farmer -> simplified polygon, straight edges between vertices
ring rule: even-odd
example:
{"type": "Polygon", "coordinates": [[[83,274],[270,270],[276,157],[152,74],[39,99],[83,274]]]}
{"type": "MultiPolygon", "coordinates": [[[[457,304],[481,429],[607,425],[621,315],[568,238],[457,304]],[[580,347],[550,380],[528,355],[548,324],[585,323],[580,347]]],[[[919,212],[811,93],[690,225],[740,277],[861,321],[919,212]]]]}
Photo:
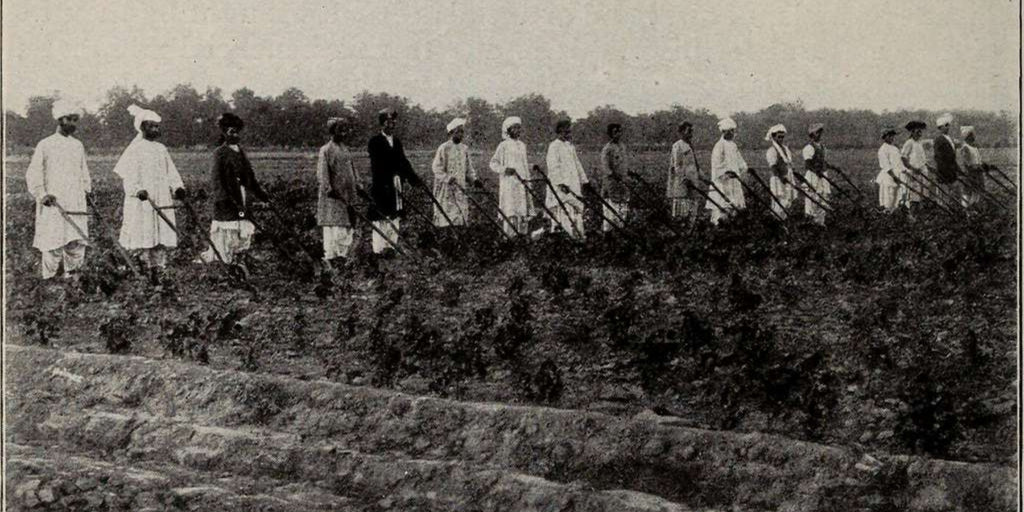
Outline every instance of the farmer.
{"type": "Polygon", "coordinates": [[[934,139],[935,179],[938,185],[951,191],[954,196],[962,196],[963,192],[962,184],[958,183],[960,171],[957,159],[957,152],[953,141],[949,134],[953,116],[947,113],[937,119],[936,124],[940,135],[934,139]]]}
{"type": "Polygon", "coordinates": [[[963,192],[962,200],[965,207],[978,203],[981,197],[980,192],[985,189],[984,177],[985,167],[979,151],[975,146],[975,131],[973,126],[961,126],[960,132],[963,143],[958,151],[964,174],[965,185],[963,192]]]}
{"type": "MultiPolygon", "coordinates": [[[[806,172],[804,176],[805,180],[812,190],[810,191],[811,195],[816,195],[827,200],[831,194],[831,187],[827,177],[827,172],[831,167],[826,160],[826,150],[821,140],[824,129],[824,125],[820,123],[813,123],[808,128],[809,141],[802,151],[806,172]]],[[[824,225],[826,213],[825,209],[819,206],[812,201],[805,200],[804,205],[805,214],[814,220],[817,224],[824,225]]]]}
{"type": "Polygon", "coordinates": [[[905,186],[900,184],[909,181],[906,176],[907,170],[904,165],[900,150],[895,146],[894,141],[898,131],[890,126],[882,129],[881,135],[883,142],[877,153],[880,170],[875,180],[879,188],[879,204],[887,213],[891,213],[901,206],[905,206],[908,191],[905,186]],[[895,178],[889,174],[890,170],[895,178]]]}
{"type": "Polygon", "coordinates": [[[207,262],[217,261],[214,247],[226,263],[232,263],[237,255],[249,249],[255,229],[254,225],[250,220],[250,208],[254,198],[263,201],[268,201],[268,196],[257,181],[252,167],[244,152],[239,146],[240,139],[244,124],[243,120],[233,113],[228,112],[221,115],[217,122],[221,132],[221,145],[213,152],[213,164],[210,177],[213,217],[209,236],[214,245],[200,255],[200,261],[207,262]]]}
{"type": "Polygon", "coordinates": [[[585,238],[583,222],[584,205],[576,196],[581,194],[583,185],[590,183],[580,161],[575,146],[571,143],[572,131],[570,119],[562,119],[557,122],[555,129],[557,138],[550,143],[546,157],[547,169],[551,187],[547,192],[545,204],[555,217],[554,222],[573,238],[585,238]]]}
{"type": "Polygon", "coordinates": [[[456,227],[468,224],[469,200],[463,192],[470,183],[479,188],[483,188],[472,165],[470,152],[466,144],[463,144],[466,120],[462,118],[455,118],[446,126],[449,139],[437,148],[432,164],[434,178],[433,193],[439,204],[443,207],[443,211],[435,205],[433,220],[435,227],[445,227],[449,225],[448,218],[456,227]]]}
{"type": "MultiPolygon", "coordinates": [[[[156,140],[161,134],[160,126],[161,118],[156,112],[132,105],[127,108],[132,117],[137,134],[125,150],[112,171],[121,177],[124,191],[123,216],[120,234],[120,245],[129,250],[137,250],[142,254],[142,259],[154,272],[166,266],[167,249],[177,247],[177,236],[173,228],[162,219],[153,205],[158,207],[171,206],[174,199],[183,199],[185,195],[184,185],[177,169],[164,145],[156,140]]],[[[172,207],[161,211],[170,223],[175,223],[175,214],[172,207]]]]}
{"type": "Polygon", "coordinates": [[[403,215],[402,194],[403,180],[415,185],[422,185],[421,181],[414,171],[404,152],[402,144],[395,134],[398,114],[394,109],[386,108],[378,112],[378,121],[381,127],[381,132],[371,137],[368,143],[371,171],[371,183],[369,197],[372,202],[368,217],[376,228],[372,236],[372,248],[375,255],[394,251],[388,241],[398,243],[400,219],[403,215]],[[379,233],[385,233],[386,238],[379,233]]]}
{"type": "Polygon", "coordinates": [[[730,118],[719,120],[718,127],[722,135],[713,148],[711,159],[711,181],[722,193],[712,189],[708,191],[709,200],[706,204],[706,209],[711,209],[711,222],[716,226],[722,218],[734,213],[733,209],[745,209],[745,200],[742,185],[740,181],[742,173],[747,170],[747,165],[734,141],[737,124],[730,118]],[[717,202],[725,211],[716,206],[712,201],[717,202]]]}
{"type": "Polygon", "coordinates": [[[699,171],[695,153],[691,145],[693,133],[692,124],[686,120],[678,126],[679,139],[673,145],[671,150],[670,165],[667,188],[667,196],[671,205],[671,213],[674,218],[682,217],[690,219],[699,211],[698,196],[685,185],[686,179],[695,184],[697,184],[699,171]]]}
{"type": "Polygon", "coordinates": [[[921,175],[916,178],[908,176],[904,183],[910,188],[907,200],[909,207],[922,201],[924,197],[931,197],[927,180],[923,177],[927,172],[927,157],[921,141],[921,136],[927,125],[921,121],[914,120],[907,123],[904,128],[910,133],[910,137],[904,144],[901,151],[901,156],[903,163],[909,174],[921,175]]]}
{"type": "Polygon", "coordinates": [[[350,153],[343,141],[350,131],[350,120],[346,117],[332,117],[327,122],[327,130],[331,138],[318,152],[317,171],[318,192],[317,215],[317,224],[322,227],[324,261],[348,258],[355,239],[353,204],[357,197],[355,172],[350,153]]]}
{"type": "Polygon", "coordinates": [[[28,191],[36,201],[35,212],[35,230],[33,246],[41,252],[41,274],[43,279],[48,279],[56,275],[63,262],[64,278],[74,278],[84,262],[87,240],[69,223],[74,221],[84,234],[88,236],[88,220],[86,194],[91,192],[91,183],[83,144],[71,135],[76,131],[81,109],[59,100],[53,107],[53,114],[57,123],[56,133],[45,138],[37,144],[26,172],[26,183],[28,191]],[[70,217],[70,221],[64,218],[58,207],[63,208],[70,217]]]}
{"type": "Polygon", "coordinates": [[[772,210],[782,219],[786,218],[786,211],[792,204],[796,197],[793,172],[792,156],[790,151],[784,142],[786,129],[781,123],[771,127],[764,138],[772,145],[766,152],[766,161],[771,172],[770,183],[770,190],[778,201],[772,201],[772,210]]]}
{"type": "Polygon", "coordinates": [[[627,218],[629,208],[629,192],[623,180],[631,162],[629,153],[621,141],[623,129],[620,123],[610,123],[607,127],[607,134],[610,140],[603,148],[600,155],[603,174],[602,179],[602,194],[608,206],[604,206],[602,231],[608,232],[614,227],[609,219],[627,218]]]}
{"type": "Polygon", "coordinates": [[[490,169],[500,175],[499,188],[499,207],[510,222],[502,221],[506,234],[527,233],[528,220],[533,214],[533,206],[528,192],[518,178],[525,180],[530,178],[526,145],[520,140],[521,130],[521,118],[514,116],[506,118],[502,124],[502,139],[489,163],[490,169]]]}

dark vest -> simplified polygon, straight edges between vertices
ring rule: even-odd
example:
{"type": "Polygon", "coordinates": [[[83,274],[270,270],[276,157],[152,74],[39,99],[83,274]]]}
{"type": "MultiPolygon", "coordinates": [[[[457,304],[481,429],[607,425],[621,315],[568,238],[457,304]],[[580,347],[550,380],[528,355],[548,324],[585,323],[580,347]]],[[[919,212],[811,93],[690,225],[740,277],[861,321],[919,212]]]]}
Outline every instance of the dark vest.
{"type": "Polygon", "coordinates": [[[814,150],[814,156],[809,160],[805,161],[807,170],[813,171],[817,174],[823,173],[826,169],[826,150],[824,146],[817,142],[810,142],[810,144],[814,150]]]}

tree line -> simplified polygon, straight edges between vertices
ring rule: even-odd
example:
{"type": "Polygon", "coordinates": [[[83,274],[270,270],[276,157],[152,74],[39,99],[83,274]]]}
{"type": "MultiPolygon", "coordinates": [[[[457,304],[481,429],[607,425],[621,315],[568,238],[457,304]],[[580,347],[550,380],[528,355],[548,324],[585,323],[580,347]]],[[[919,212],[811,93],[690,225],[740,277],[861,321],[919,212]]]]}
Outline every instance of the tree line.
{"type": "MultiPolygon", "coordinates": [[[[109,90],[96,112],[86,112],[79,124],[78,136],[92,152],[122,149],[136,135],[127,108],[132,102],[153,110],[162,115],[163,142],[171,147],[201,149],[216,145],[219,133],[215,122],[222,112],[233,111],[246,121],[245,144],[250,147],[296,149],[317,147],[326,140],[325,127],[327,119],[354,109],[356,122],[349,144],[360,148],[377,128],[376,112],[385,107],[396,108],[400,114],[399,135],[410,148],[433,148],[446,138],[445,126],[454,116],[467,117],[467,141],[477,148],[491,148],[501,141],[500,126],[506,116],[516,115],[523,119],[523,139],[532,145],[541,145],[553,138],[554,122],[568,114],[554,109],[549,99],[539,94],[528,94],[499,105],[474,96],[458,101],[442,110],[425,108],[402,96],[364,91],[350,100],[309,99],[299,88],[289,88],[277,96],[260,96],[248,88],[237,89],[227,98],[221,89],[212,87],[201,93],[189,84],[182,84],[149,99],[141,88],[117,86],[109,90]]],[[[912,110],[878,113],[868,110],[806,109],[799,101],[772,105],[756,112],[742,112],[733,116],[739,126],[737,141],[741,147],[762,147],[766,128],[779,122],[787,125],[795,145],[804,142],[806,126],[817,121],[826,124],[826,143],[832,148],[873,148],[879,145],[879,129],[886,125],[901,127],[911,119],[922,119],[931,126],[940,111],[912,110]]],[[[718,136],[716,116],[706,109],[674,105],[666,110],[630,115],[610,105],[594,108],[585,117],[574,120],[574,139],[581,147],[600,147],[604,142],[607,123],[616,122],[624,125],[626,142],[638,147],[667,148],[677,139],[676,128],[681,121],[690,121],[695,127],[695,144],[709,147],[718,136]]],[[[55,130],[52,109],[56,96],[32,96],[24,116],[9,110],[5,112],[6,153],[30,148],[55,130]]],[[[1017,140],[1016,116],[1007,111],[998,112],[953,110],[957,125],[975,125],[979,144],[990,147],[1016,146],[1017,140]]]]}

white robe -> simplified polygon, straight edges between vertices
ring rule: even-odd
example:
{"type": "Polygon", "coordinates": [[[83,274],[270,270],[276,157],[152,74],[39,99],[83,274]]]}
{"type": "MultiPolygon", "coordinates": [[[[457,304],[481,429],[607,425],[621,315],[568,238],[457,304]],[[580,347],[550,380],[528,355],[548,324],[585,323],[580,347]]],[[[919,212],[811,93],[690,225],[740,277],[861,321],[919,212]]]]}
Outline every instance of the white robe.
{"type": "Polygon", "coordinates": [[[902,161],[900,150],[891,144],[883,143],[878,150],[878,158],[880,170],[874,181],[879,185],[879,205],[891,211],[904,202],[907,198],[906,181],[906,170],[902,161]],[[901,185],[888,174],[890,170],[896,178],[905,184],[901,185]]]}
{"type": "Polygon", "coordinates": [[[39,142],[32,156],[26,175],[26,183],[29,193],[36,199],[34,247],[42,251],[58,249],[73,241],[82,240],[82,236],[65,220],[56,207],[44,207],[41,202],[44,196],[48,194],[55,196],[60,206],[70,213],[73,221],[88,235],[88,215],[84,214],[87,209],[85,194],[92,189],[83,143],[72,137],[56,133],[39,142]]]}
{"type": "Polygon", "coordinates": [[[469,182],[477,179],[476,172],[472,165],[470,154],[467,145],[460,143],[456,144],[452,140],[448,140],[438,148],[432,163],[432,169],[434,177],[433,188],[433,194],[443,208],[443,212],[434,205],[434,225],[440,227],[449,226],[445,213],[455,226],[468,225],[469,205],[468,198],[459,187],[465,190],[469,182]]]}
{"type": "MultiPolygon", "coordinates": [[[[725,195],[735,208],[741,209],[745,207],[745,197],[739,178],[731,179],[725,177],[726,171],[732,171],[740,178],[748,167],[735,142],[720,138],[713,148],[711,163],[711,180],[725,195]]],[[[711,188],[708,192],[710,198],[715,201],[724,208],[729,208],[728,204],[717,191],[711,188]]],[[[722,214],[712,202],[708,201],[705,207],[715,213],[722,214]]]]}
{"type": "Polygon", "coordinates": [[[573,233],[573,224],[579,232],[579,236],[583,236],[583,219],[584,205],[576,196],[582,194],[582,185],[589,182],[588,178],[574,146],[568,142],[557,139],[550,143],[546,158],[548,178],[553,186],[548,189],[545,204],[554,214],[559,225],[573,233]],[[570,214],[567,218],[559,203],[560,198],[570,214]],[[564,193],[559,189],[559,185],[566,185],[572,193],[564,193]]]}
{"type": "Polygon", "coordinates": [[[792,164],[792,156],[788,147],[779,145],[773,141],[772,146],[766,152],[766,159],[771,175],[769,185],[772,193],[778,201],[772,200],[772,211],[786,219],[786,211],[782,208],[789,208],[796,199],[795,180],[792,164]],[[780,156],[786,168],[785,180],[779,178],[775,173],[773,168],[777,165],[780,156]]]}
{"type": "MultiPolygon", "coordinates": [[[[171,206],[173,202],[173,191],[183,187],[183,182],[165,146],[158,142],[146,140],[139,135],[124,151],[112,171],[122,178],[124,191],[123,218],[120,235],[120,244],[127,249],[146,249],[158,246],[177,247],[177,237],[173,230],[162,220],[149,202],[140,200],[136,195],[139,190],[146,190],[151,200],[158,206],[171,206]]],[[[175,222],[174,210],[165,208],[162,212],[171,222],[175,222]]]]}
{"type": "Polygon", "coordinates": [[[524,180],[530,179],[526,144],[520,140],[506,139],[499,144],[489,163],[490,169],[499,175],[499,204],[503,212],[509,216],[529,216],[533,214],[532,207],[532,202],[527,191],[517,177],[505,175],[505,170],[511,168],[515,170],[517,175],[524,180]]]}

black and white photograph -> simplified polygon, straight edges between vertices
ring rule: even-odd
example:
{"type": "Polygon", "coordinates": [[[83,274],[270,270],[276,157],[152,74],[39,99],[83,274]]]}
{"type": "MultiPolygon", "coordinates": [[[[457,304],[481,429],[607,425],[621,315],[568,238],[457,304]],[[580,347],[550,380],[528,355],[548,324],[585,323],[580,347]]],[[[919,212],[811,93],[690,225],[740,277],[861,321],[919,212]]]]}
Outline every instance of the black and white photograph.
{"type": "Polygon", "coordinates": [[[540,1],[524,0],[239,1],[7,0],[2,2],[3,210],[2,509],[11,511],[202,512],[1012,512],[1020,510],[1021,2],[1017,0],[540,1]]]}

